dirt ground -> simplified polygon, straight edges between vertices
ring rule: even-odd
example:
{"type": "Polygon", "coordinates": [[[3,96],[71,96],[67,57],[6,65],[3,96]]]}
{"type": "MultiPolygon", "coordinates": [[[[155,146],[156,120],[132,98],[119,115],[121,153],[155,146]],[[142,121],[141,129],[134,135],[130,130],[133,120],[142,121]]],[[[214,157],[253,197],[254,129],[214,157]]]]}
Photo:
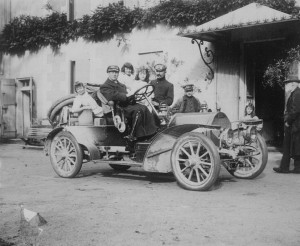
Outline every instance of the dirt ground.
{"type": "Polygon", "coordinates": [[[269,152],[269,162],[263,174],[254,180],[243,180],[234,178],[222,169],[220,177],[213,190],[208,192],[192,192],[180,188],[171,174],[150,174],[134,168],[122,173],[115,172],[107,165],[91,163],[85,164],[79,176],[73,179],[59,178],[52,169],[49,158],[45,156],[42,150],[32,149],[23,149],[18,143],[10,144],[1,143],[0,151],[0,245],[25,245],[25,242],[44,246],[118,245],[126,246],[155,245],[223,245],[300,245],[300,176],[296,174],[277,174],[272,171],[273,167],[278,165],[282,154],[273,150],[269,152]],[[21,203],[27,209],[38,212],[48,223],[40,227],[43,231],[37,236],[32,235],[25,238],[20,225],[21,218],[20,211],[21,203]]]}

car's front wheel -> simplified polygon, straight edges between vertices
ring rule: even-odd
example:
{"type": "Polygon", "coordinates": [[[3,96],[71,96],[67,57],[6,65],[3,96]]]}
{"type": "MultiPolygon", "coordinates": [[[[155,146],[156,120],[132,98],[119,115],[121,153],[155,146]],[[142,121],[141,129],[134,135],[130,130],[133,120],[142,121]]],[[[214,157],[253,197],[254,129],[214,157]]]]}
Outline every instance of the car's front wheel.
{"type": "Polygon", "coordinates": [[[76,176],[81,169],[82,165],[83,157],[83,152],[80,146],[74,137],[71,133],[65,131],[61,131],[54,137],[51,143],[50,152],[50,158],[52,166],[55,172],[61,177],[68,178],[72,178],[76,176]]]}
{"type": "Polygon", "coordinates": [[[243,150],[245,154],[245,156],[239,159],[239,163],[236,169],[230,173],[237,178],[246,179],[253,179],[260,175],[262,173],[266,166],[268,159],[268,153],[267,146],[264,140],[260,134],[257,135],[257,140],[254,142],[248,145],[243,146],[243,150]]]}
{"type": "Polygon", "coordinates": [[[198,191],[205,191],[210,189],[217,179],[219,175],[220,169],[220,158],[216,147],[212,141],[208,138],[202,134],[190,132],[183,135],[177,140],[173,148],[171,155],[171,163],[174,175],[179,185],[186,189],[198,191]]]}

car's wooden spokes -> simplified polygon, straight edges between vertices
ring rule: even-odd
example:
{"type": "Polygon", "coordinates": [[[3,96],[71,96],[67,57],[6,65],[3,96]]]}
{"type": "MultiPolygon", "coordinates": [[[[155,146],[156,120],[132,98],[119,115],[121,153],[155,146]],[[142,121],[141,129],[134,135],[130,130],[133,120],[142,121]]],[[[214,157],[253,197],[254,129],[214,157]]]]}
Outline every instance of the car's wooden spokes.
{"type": "Polygon", "coordinates": [[[54,169],[59,175],[63,177],[67,177],[74,176],[75,171],[77,173],[79,168],[81,168],[82,159],[81,161],[82,155],[81,150],[80,150],[72,136],[68,133],[61,132],[58,135],[52,143],[51,148],[51,162],[54,168],[54,169]]]}
{"type": "Polygon", "coordinates": [[[210,151],[207,146],[206,146],[200,141],[191,140],[187,140],[178,146],[179,147],[177,152],[176,159],[176,169],[178,169],[180,178],[189,185],[194,186],[202,186],[211,176],[214,168],[212,155],[210,151]]]}

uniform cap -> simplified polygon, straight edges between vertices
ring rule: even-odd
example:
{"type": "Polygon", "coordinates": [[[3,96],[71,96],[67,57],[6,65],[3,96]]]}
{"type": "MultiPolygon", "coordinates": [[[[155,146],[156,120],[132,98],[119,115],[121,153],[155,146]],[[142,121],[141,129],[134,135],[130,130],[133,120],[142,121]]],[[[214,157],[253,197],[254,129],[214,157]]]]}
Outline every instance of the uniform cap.
{"type": "Polygon", "coordinates": [[[154,68],[157,72],[166,71],[167,67],[163,64],[156,64],[154,67],[154,68]]]}
{"type": "Polygon", "coordinates": [[[119,72],[120,70],[120,68],[118,66],[114,65],[110,65],[109,67],[108,65],[107,72],[107,73],[112,72],[119,72]]]}
{"type": "Polygon", "coordinates": [[[188,84],[183,86],[182,86],[185,92],[193,91],[194,87],[194,85],[192,84],[188,84]]]}

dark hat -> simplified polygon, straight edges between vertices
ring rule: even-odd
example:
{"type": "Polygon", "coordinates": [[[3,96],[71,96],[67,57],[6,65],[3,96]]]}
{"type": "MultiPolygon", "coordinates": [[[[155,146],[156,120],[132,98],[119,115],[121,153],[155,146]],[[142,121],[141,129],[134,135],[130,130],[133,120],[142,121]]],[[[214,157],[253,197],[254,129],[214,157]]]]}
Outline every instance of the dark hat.
{"type": "Polygon", "coordinates": [[[166,71],[167,67],[163,64],[156,64],[154,67],[154,68],[157,72],[166,71]]]}
{"type": "Polygon", "coordinates": [[[119,72],[120,70],[120,68],[118,66],[114,65],[110,65],[109,67],[108,65],[107,72],[107,73],[112,72],[119,72]]]}
{"type": "Polygon", "coordinates": [[[183,86],[182,86],[185,92],[193,91],[194,87],[194,85],[192,84],[188,84],[183,86]]]}
{"type": "Polygon", "coordinates": [[[285,83],[296,82],[300,83],[300,70],[299,72],[300,67],[300,63],[297,61],[292,62],[289,66],[289,69],[287,75],[287,79],[283,82],[285,83]]]}
{"type": "Polygon", "coordinates": [[[300,81],[299,76],[298,76],[294,74],[290,75],[288,75],[287,79],[283,82],[286,84],[292,82],[296,82],[300,83],[300,81]]]}

